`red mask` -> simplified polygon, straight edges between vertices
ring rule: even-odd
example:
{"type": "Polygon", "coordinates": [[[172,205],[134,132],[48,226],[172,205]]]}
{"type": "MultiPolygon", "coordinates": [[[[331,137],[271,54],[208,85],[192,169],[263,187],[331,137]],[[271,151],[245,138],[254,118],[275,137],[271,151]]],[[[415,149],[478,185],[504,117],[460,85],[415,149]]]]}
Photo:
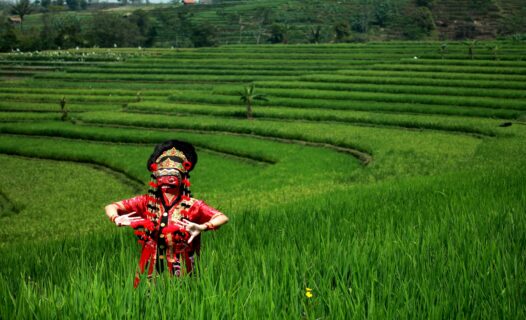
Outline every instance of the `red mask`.
{"type": "Polygon", "coordinates": [[[157,178],[157,184],[163,195],[164,200],[167,205],[172,205],[176,198],[179,193],[181,184],[181,177],[178,175],[168,175],[166,176],[162,176],[157,178]],[[175,195],[172,197],[168,197],[167,194],[175,195]]]}
{"type": "Polygon", "coordinates": [[[157,177],[157,185],[162,189],[173,188],[177,188],[181,185],[181,180],[180,176],[175,175],[171,175],[167,176],[157,177]]]}

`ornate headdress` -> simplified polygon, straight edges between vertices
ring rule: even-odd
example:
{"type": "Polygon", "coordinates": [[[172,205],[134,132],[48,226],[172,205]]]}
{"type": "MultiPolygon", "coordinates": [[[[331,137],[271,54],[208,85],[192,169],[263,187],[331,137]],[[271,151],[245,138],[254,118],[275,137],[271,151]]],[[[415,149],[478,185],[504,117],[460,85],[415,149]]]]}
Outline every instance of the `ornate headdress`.
{"type": "Polygon", "coordinates": [[[161,201],[161,196],[158,190],[157,178],[169,175],[180,175],[182,183],[181,186],[181,205],[185,206],[184,201],[189,201],[191,196],[190,185],[190,177],[189,173],[195,166],[197,162],[197,154],[194,147],[189,143],[177,140],[170,140],[156,146],[147,163],[148,170],[152,171],[149,192],[150,196],[150,200],[148,204],[148,211],[152,220],[156,219],[160,211],[159,208],[161,201]]]}
{"type": "Polygon", "coordinates": [[[185,155],[182,151],[178,150],[175,147],[170,149],[163,152],[158,158],[152,168],[155,176],[157,177],[176,174],[176,170],[185,174],[191,166],[190,162],[187,160],[185,155]]]}

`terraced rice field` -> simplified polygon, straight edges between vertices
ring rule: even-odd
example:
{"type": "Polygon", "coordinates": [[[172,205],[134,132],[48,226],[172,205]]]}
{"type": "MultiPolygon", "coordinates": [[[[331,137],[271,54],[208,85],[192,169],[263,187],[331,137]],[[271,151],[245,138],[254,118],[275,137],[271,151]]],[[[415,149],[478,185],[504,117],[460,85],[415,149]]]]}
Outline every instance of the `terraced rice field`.
{"type": "Polygon", "coordinates": [[[521,43],[501,42],[497,58],[484,47],[495,43],[481,43],[472,60],[465,45],[451,42],[444,57],[439,52],[440,42],[395,42],[352,45],[240,46],[179,50],[106,49],[35,53],[4,54],[0,58],[0,178],[0,256],[0,318],[145,318],[190,317],[199,319],[250,318],[336,319],[341,318],[524,318],[526,314],[526,236],[526,47],[521,43]],[[204,234],[204,251],[197,276],[178,279],[159,279],[155,285],[142,284],[136,291],[131,287],[139,249],[130,230],[112,226],[102,213],[105,204],[145,192],[148,179],[145,164],[154,144],[174,137],[196,144],[201,159],[192,176],[192,193],[226,213],[232,221],[217,232],[204,234]],[[268,100],[254,104],[254,120],[248,120],[239,93],[251,82],[268,100]],[[69,121],[61,121],[60,100],[65,98],[69,121]],[[313,297],[306,297],[306,288],[312,289],[313,297]]]}

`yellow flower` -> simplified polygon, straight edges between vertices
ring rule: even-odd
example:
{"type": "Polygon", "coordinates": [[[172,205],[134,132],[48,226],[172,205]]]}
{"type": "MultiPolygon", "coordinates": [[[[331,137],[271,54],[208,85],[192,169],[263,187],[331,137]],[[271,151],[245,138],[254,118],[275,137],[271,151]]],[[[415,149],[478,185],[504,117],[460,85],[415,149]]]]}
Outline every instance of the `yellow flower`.
{"type": "Polygon", "coordinates": [[[312,298],[313,296],[313,294],[309,291],[307,291],[305,295],[306,295],[307,298],[312,298]]]}
{"type": "Polygon", "coordinates": [[[312,289],[310,288],[306,288],[306,291],[312,291],[312,289]]]}

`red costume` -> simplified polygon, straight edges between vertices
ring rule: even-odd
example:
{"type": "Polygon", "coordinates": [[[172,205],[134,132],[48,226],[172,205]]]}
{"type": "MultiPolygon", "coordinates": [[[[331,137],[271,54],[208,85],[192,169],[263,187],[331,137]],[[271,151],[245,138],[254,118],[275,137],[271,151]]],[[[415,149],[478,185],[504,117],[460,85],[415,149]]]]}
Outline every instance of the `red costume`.
{"type": "Polygon", "coordinates": [[[200,254],[200,235],[195,238],[191,243],[187,243],[189,236],[188,232],[183,228],[176,225],[177,221],[183,219],[199,224],[204,224],[222,213],[204,203],[203,201],[191,198],[180,199],[170,206],[160,205],[160,216],[156,224],[158,228],[155,228],[153,223],[149,223],[148,216],[148,207],[151,197],[147,195],[142,195],[123,201],[124,209],[123,211],[127,213],[134,212],[144,220],[133,223],[132,227],[143,230],[134,231],[140,238],[143,248],[139,265],[143,273],[147,263],[150,263],[148,275],[152,275],[154,264],[159,272],[163,271],[166,262],[171,274],[180,275],[181,259],[186,266],[187,272],[191,272],[194,264],[194,256],[200,254]]]}
{"type": "MultiPolygon", "coordinates": [[[[171,140],[157,146],[147,163],[148,169],[152,172],[149,193],[113,204],[111,205],[117,210],[117,214],[109,214],[113,222],[121,215],[127,214],[131,217],[128,224],[134,229],[142,247],[142,251],[139,263],[139,271],[136,275],[134,286],[138,285],[141,274],[148,270],[148,277],[152,276],[154,269],[158,272],[163,272],[166,265],[172,275],[180,276],[181,267],[184,263],[187,273],[193,271],[195,259],[200,255],[200,231],[217,229],[211,220],[224,214],[206,205],[203,201],[192,198],[190,190],[189,172],[194,168],[197,161],[197,155],[193,146],[187,143],[175,140],[171,140]]],[[[228,219],[225,217],[216,219],[219,224],[225,223],[228,219]]]]}

